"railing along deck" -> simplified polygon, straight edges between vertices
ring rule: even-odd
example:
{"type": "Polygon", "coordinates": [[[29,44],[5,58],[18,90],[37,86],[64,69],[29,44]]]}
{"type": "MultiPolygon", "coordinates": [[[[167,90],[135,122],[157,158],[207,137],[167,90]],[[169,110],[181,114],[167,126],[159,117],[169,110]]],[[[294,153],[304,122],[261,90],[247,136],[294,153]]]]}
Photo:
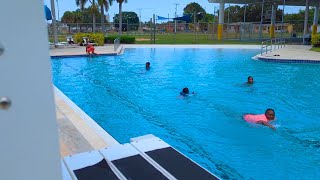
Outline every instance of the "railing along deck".
{"type": "Polygon", "coordinates": [[[115,39],[114,42],[114,51],[116,52],[120,45],[120,37],[119,37],[115,39]]]}
{"type": "Polygon", "coordinates": [[[271,52],[276,50],[277,49],[281,49],[279,48],[285,47],[285,39],[281,38],[274,38],[276,39],[272,39],[265,41],[264,40],[261,44],[261,56],[263,53],[267,54],[269,50],[270,53],[271,52]]]}

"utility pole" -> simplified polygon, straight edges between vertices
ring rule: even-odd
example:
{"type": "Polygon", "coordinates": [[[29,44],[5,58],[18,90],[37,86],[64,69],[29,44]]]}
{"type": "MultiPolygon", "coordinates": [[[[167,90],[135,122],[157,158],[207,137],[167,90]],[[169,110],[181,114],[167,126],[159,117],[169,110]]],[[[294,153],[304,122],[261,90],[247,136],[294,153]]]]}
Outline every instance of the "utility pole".
{"type": "MultiPolygon", "coordinates": [[[[175,19],[177,17],[177,6],[180,4],[176,3],[175,4],[176,8],[175,6],[175,19]]],[[[176,28],[177,24],[177,21],[175,20],[175,32],[176,34],[176,30],[177,26],[176,28]]]]}
{"type": "Polygon", "coordinates": [[[260,39],[262,42],[263,34],[262,35],[263,32],[263,27],[262,29],[263,22],[264,8],[264,6],[265,0],[262,0],[261,9],[261,18],[259,32],[260,30],[260,39]]]}
{"type": "Polygon", "coordinates": [[[229,3],[228,11],[228,15],[227,19],[228,21],[228,26],[230,22],[230,5],[229,3]]]}
{"type": "Polygon", "coordinates": [[[214,12],[213,16],[214,14],[213,21],[213,33],[214,35],[214,31],[216,20],[216,7],[214,5],[214,12]]]}
{"type": "Polygon", "coordinates": [[[55,12],[55,7],[54,0],[51,0],[51,4],[52,20],[53,35],[54,41],[55,46],[58,42],[57,31],[56,19],[55,12]]]}
{"type": "Polygon", "coordinates": [[[141,12],[142,8],[138,8],[139,12],[139,20],[140,24],[139,22],[139,28],[141,28],[141,12]]]}
{"type": "Polygon", "coordinates": [[[58,16],[58,22],[60,20],[60,16],[59,7],[59,0],[56,0],[57,4],[58,16]]]}

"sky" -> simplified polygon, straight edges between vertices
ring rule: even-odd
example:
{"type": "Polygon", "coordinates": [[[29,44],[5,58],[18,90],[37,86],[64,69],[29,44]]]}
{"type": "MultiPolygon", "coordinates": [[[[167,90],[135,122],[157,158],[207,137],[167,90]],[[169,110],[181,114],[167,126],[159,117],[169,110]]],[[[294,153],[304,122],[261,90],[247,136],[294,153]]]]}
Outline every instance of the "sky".
{"type": "MultiPolygon", "coordinates": [[[[149,21],[152,17],[154,13],[159,16],[168,17],[174,17],[176,5],[177,3],[177,15],[180,16],[183,14],[183,8],[188,4],[192,2],[196,2],[204,8],[207,13],[213,14],[214,10],[214,7],[219,8],[219,4],[213,3],[209,3],[208,0],[128,0],[128,2],[122,4],[123,11],[131,11],[136,12],[139,17],[139,9],[140,9],[142,21],[149,21]]],[[[56,17],[57,19],[62,17],[65,11],[76,11],[77,7],[74,0],[55,0],[56,10],[56,17]],[[58,12],[59,9],[59,14],[58,12]]],[[[119,13],[119,9],[118,4],[115,0],[109,11],[105,14],[109,13],[111,22],[114,15],[119,13]]],[[[284,13],[293,13],[298,12],[301,7],[287,6],[284,13]]],[[[50,0],[44,0],[44,4],[47,5],[51,10],[51,5],[50,0]]],[[[229,4],[226,4],[225,7],[229,7],[229,4]]]]}

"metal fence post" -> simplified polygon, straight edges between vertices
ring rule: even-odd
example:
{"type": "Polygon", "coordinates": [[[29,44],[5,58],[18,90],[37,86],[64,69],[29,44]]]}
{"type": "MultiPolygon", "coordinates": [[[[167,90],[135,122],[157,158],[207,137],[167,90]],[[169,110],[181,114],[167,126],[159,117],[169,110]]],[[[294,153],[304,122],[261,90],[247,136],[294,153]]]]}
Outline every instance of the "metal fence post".
{"type": "Polygon", "coordinates": [[[154,43],[153,42],[153,37],[152,24],[152,18],[150,18],[150,24],[151,22],[150,29],[150,44],[154,43]]]}

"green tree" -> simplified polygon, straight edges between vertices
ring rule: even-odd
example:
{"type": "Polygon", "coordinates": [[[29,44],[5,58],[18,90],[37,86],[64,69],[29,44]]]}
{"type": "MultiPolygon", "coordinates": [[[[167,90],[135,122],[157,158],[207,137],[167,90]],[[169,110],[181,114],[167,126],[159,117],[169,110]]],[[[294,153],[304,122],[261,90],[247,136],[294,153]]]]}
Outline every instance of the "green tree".
{"type": "MultiPolygon", "coordinates": [[[[287,23],[289,23],[293,24],[294,28],[295,31],[299,32],[303,32],[304,28],[304,22],[305,14],[305,10],[301,10],[297,13],[290,14],[286,14],[284,17],[284,21],[287,23]]],[[[314,14],[315,9],[313,8],[309,10],[308,21],[310,25],[313,22],[314,14]]]]}
{"type": "Polygon", "coordinates": [[[119,3],[119,35],[123,34],[122,33],[122,4],[123,2],[127,3],[127,0],[117,0],[117,3],[119,3]]]}
{"type": "Polygon", "coordinates": [[[200,22],[214,22],[216,17],[212,14],[207,13],[204,17],[200,22]]]}
{"type": "Polygon", "coordinates": [[[104,22],[105,19],[104,10],[106,10],[106,13],[108,11],[110,6],[112,6],[113,0],[98,0],[98,3],[100,7],[101,13],[101,24],[102,32],[105,33],[105,28],[106,30],[104,22]]]}
{"type": "Polygon", "coordinates": [[[98,12],[98,9],[96,5],[95,0],[89,1],[91,0],[76,0],[76,4],[79,8],[80,7],[81,10],[83,10],[85,5],[88,1],[91,3],[91,7],[90,5],[89,9],[92,14],[93,31],[94,33],[96,29],[96,17],[95,17],[98,12]]]}
{"type": "Polygon", "coordinates": [[[192,14],[191,17],[193,20],[194,16],[194,12],[196,15],[196,19],[197,21],[201,21],[205,16],[206,12],[198,3],[192,2],[194,3],[190,3],[183,9],[183,13],[184,15],[191,14],[192,14]]]}
{"type": "Polygon", "coordinates": [[[82,23],[82,21],[83,17],[81,12],[79,11],[66,11],[63,15],[62,19],[61,17],[61,22],[64,23],[82,23]]]}
{"type": "MultiPolygon", "coordinates": [[[[81,12],[77,11],[66,11],[61,19],[61,22],[64,23],[70,24],[77,23],[82,23],[82,21],[83,17],[81,12]]],[[[71,25],[68,25],[69,29],[69,34],[70,32],[71,25]]]]}
{"type": "Polygon", "coordinates": [[[244,7],[243,8],[237,5],[235,6],[231,6],[226,8],[225,11],[224,21],[227,22],[228,22],[228,12],[229,14],[229,22],[241,22],[243,21],[244,7]]]}
{"type": "Polygon", "coordinates": [[[61,22],[66,23],[74,23],[74,16],[73,12],[67,11],[66,11],[61,19],[61,22]]]}
{"type": "MultiPolygon", "coordinates": [[[[260,22],[261,20],[261,4],[248,4],[250,5],[243,6],[241,7],[237,5],[235,6],[231,6],[225,9],[225,13],[224,20],[226,23],[228,20],[228,12],[229,14],[229,22],[243,22],[244,20],[244,13],[246,10],[246,22],[260,22]]],[[[267,11],[271,11],[272,10],[272,6],[271,2],[267,2],[266,4],[265,2],[263,16],[264,17],[263,21],[265,22],[269,22],[272,21],[265,16],[265,15],[267,11]]],[[[282,19],[282,10],[275,6],[276,12],[276,21],[281,21],[282,19]]]]}
{"type": "MultiPolygon", "coordinates": [[[[75,11],[81,13],[83,18],[82,21],[82,23],[87,23],[85,24],[92,23],[93,17],[92,11],[91,7],[87,7],[89,8],[85,8],[82,10],[79,9],[75,11]]],[[[98,11],[94,13],[95,22],[99,21],[101,19],[101,15],[99,11],[98,11]]]]}
{"type": "MultiPolygon", "coordinates": [[[[87,24],[92,22],[92,18],[93,18],[92,14],[90,10],[90,8],[85,8],[82,10],[78,9],[75,11],[66,11],[63,15],[61,19],[62,24],[63,23],[67,23],[69,27],[69,32],[72,25],[70,24],[76,24],[76,23],[83,27],[84,25],[82,24],[87,24]]],[[[100,18],[101,20],[101,14],[99,13],[95,15],[96,20],[97,22],[100,18]]]]}
{"type": "MultiPolygon", "coordinates": [[[[134,12],[122,12],[122,21],[126,22],[126,26],[122,28],[126,28],[128,31],[128,29],[127,25],[130,24],[130,29],[132,29],[137,30],[139,25],[139,19],[138,15],[134,12]]],[[[115,23],[119,23],[119,14],[116,14],[114,17],[114,21],[115,23]]],[[[115,28],[120,26],[116,24],[115,28]]]]}

